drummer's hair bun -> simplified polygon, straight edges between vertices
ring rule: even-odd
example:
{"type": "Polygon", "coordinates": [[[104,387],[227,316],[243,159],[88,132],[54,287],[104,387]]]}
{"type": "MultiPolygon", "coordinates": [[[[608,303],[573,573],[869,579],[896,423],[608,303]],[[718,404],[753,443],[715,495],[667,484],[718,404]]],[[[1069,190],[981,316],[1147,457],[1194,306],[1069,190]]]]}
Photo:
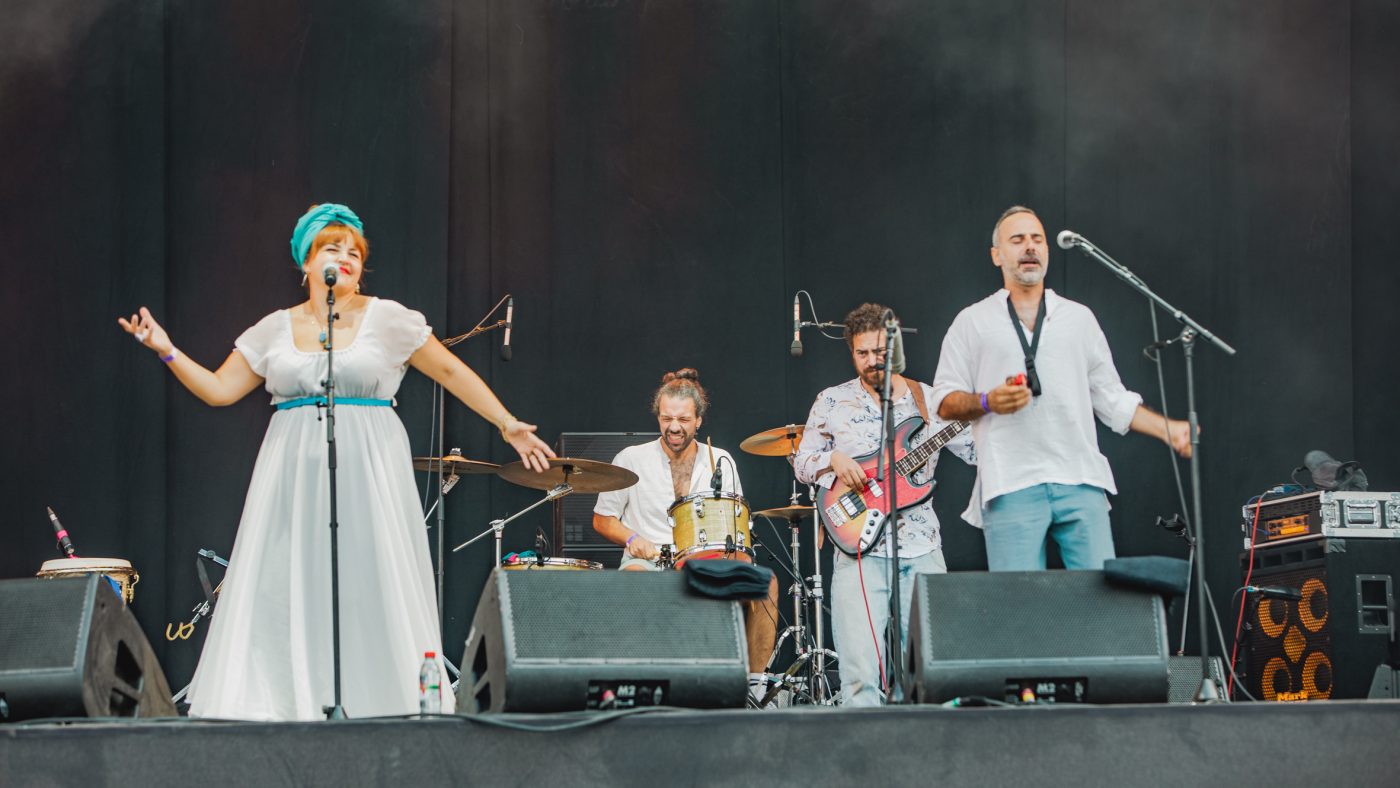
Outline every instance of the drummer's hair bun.
{"type": "Polygon", "coordinates": [[[668,372],[663,376],[661,385],[653,397],[652,409],[653,415],[660,415],[660,401],[663,396],[674,398],[689,398],[694,402],[697,417],[703,417],[709,405],[709,399],[700,382],[698,370],[686,367],[672,372],[668,372]]]}
{"type": "Polygon", "coordinates": [[[700,379],[699,372],[695,369],[686,367],[672,372],[667,372],[662,379],[662,385],[678,379],[692,381],[699,385],[700,379]]]}

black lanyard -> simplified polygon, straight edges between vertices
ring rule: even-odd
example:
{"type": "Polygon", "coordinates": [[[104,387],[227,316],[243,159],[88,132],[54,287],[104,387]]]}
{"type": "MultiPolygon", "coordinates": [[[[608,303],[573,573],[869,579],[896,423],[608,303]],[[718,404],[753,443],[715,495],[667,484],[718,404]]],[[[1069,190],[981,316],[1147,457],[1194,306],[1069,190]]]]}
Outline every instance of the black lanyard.
{"type": "Polygon", "coordinates": [[[1009,294],[1006,302],[1013,327],[1024,352],[1027,384],[1034,396],[1041,396],[1041,387],[1035,365],[1035,360],[1040,340],[1043,333],[1046,310],[1046,303],[1043,290],[1035,322],[1034,337],[1031,343],[1027,344],[1021,323],[1013,305],[1009,294]]]}

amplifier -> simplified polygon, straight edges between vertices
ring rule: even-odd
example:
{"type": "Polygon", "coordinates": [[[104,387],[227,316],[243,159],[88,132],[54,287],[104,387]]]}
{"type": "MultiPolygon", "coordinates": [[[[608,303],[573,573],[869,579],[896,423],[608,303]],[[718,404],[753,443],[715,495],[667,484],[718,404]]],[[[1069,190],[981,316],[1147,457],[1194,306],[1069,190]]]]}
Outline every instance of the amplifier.
{"type": "MultiPolygon", "coordinates": [[[[593,511],[597,500],[597,494],[574,493],[553,502],[554,553],[559,556],[599,562],[609,568],[616,568],[621,561],[622,548],[606,540],[592,528],[593,511]]],[[[660,438],[660,432],[567,432],[560,434],[556,446],[557,455],[611,463],[621,449],[660,438]]]]}
{"type": "Polygon", "coordinates": [[[1252,539],[1260,545],[1319,536],[1342,538],[1400,538],[1400,492],[1351,492],[1315,491],[1303,494],[1245,505],[1242,510],[1242,528],[1245,550],[1250,550],[1252,539]],[[1255,525],[1256,508],[1258,512],[1257,531],[1255,525]]]}
{"type": "MultiPolygon", "coordinates": [[[[1251,694],[1260,700],[1293,701],[1367,697],[1371,681],[1379,665],[1396,663],[1396,584],[1400,579],[1400,540],[1315,537],[1255,547],[1251,585],[1284,587],[1296,591],[1300,599],[1272,598],[1253,591],[1246,595],[1240,659],[1237,669],[1251,694]]],[[[1240,556],[1242,577],[1251,558],[1248,550],[1240,556]]]]}

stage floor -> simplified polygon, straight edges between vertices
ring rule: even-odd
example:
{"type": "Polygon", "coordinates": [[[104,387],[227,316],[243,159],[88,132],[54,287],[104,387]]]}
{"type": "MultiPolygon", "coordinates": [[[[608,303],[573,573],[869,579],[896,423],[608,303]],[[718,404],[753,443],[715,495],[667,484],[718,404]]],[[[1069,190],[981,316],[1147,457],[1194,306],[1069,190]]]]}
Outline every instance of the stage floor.
{"type": "Polygon", "coordinates": [[[1317,703],[944,709],[924,706],[861,710],[795,708],[769,712],[660,710],[626,716],[592,714],[510,715],[266,724],[173,720],[166,721],[9,724],[0,726],[0,786],[305,785],[646,785],[907,785],[918,784],[1118,786],[1293,785],[1400,785],[1400,701],[1339,701],[1317,703]]]}

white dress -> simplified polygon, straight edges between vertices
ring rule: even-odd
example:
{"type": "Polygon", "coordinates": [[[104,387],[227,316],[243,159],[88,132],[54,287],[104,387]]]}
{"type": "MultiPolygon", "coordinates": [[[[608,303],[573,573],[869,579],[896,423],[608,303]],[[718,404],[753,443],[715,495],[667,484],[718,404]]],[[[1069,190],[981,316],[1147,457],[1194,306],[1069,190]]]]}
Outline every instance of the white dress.
{"type": "MultiPolygon", "coordinates": [[[[322,707],[333,703],[329,512],[326,432],[322,409],[311,405],[274,411],[259,452],[220,597],[190,690],[191,716],[228,719],[307,720],[323,718],[322,707]]],[[[392,407],[340,404],[336,408],[342,703],[350,718],[417,713],[418,677],[425,651],[442,653],[431,562],[406,431],[392,407]]],[[[391,399],[396,394],[411,355],[432,334],[422,314],[389,300],[371,299],[352,343],[334,351],[337,398],[391,399]]],[[[269,315],[238,337],[235,347],[265,382],[274,404],[324,393],[325,353],[300,351],[293,344],[290,312],[283,310],[269,315]]],[[[450,691],[444,692],[442,711],[450,712],[454,705],[450,691]]],[[[439,662],[445,690],[447,674],[439,662]]]]}

